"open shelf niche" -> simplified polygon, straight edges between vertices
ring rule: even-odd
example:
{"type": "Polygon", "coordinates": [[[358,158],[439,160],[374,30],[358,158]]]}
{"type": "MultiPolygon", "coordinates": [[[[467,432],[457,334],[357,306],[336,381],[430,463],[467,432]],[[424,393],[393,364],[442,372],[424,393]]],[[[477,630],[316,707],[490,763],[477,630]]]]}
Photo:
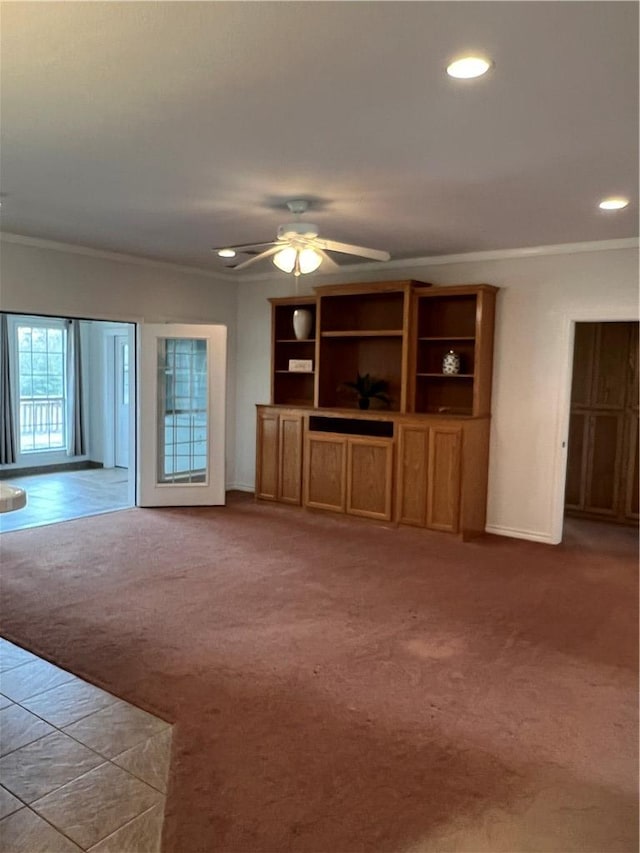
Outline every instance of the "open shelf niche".
{"type": "Polygon", "coordinates": [[[371,408],[398,412],[406,410],[406,375],[409,314],[411,289],[415,282],[399,281],[382,283],[317,287],[319,326],[319,362],[318,407],[356,409],[358,405],[355,395],[342,387],[343,383],[355,381],[357,375],[370,374],[372,378],[383,380],[388,385],[385,392],[390,398],[389,406],[375,399],[371,400],[371,408]]]}
{"type": "Polygon", "coordinates": [[[272,398],[273,404],[303,407],[313,407],[315,400],[315,379],[317,363],[316,349],[317,301],[315,296],[303,296],[299,297],[273,298],[269,300],[272,307],[272,398]],[[296,339],[293,324],[293,317],[295,309],[306,309],[312,313],[312,327],[308,338],[303,340],[296,339]],[[291,360],[311,361],[311,370],[303,372],[289,369],[291,360]]]}
{"type": "Polygon", "coordinates": [[[412,410],[417,413],[476,416],[490,414],[490,405],[494,307],[496,288],[486,285],[465,285],[428,289],[416,288],[414,292],[413,319],[415,350],[412,381],[413,399],[412,410]],[[460,371],[456,374],[444,374],[443,359],[452,350],[460,357],[460,371]]]}

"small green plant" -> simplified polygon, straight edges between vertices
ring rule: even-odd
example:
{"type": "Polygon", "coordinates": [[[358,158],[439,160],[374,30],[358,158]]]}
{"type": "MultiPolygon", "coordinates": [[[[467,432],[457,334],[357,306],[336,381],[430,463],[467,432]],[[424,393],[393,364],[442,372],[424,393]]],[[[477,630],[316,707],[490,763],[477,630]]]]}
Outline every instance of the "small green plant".
{"type": "Polygon", "coordinates": [[[359,408],[364,410],[369,409],[371,399],[377,399],[389,406],[390,398],[385,392],[389,384],[385,380],[372,378],[369,373],[362,375],[358,373],[355,382],[345,382],[340,385],[338,390],[345,389],[352,391],[357,395],[359,408]]]}

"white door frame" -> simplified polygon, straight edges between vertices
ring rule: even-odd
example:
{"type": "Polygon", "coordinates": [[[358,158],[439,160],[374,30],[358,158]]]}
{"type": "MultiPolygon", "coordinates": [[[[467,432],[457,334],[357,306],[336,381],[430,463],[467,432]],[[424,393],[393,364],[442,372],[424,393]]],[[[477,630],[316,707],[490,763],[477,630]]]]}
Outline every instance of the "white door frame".
{"type": "Polygon", "coordinates": [[[130,386],[129,379],[132,351],[130,337],[127,332],[114,336],[114,384],[113,434],[114,452],[114,466],[128,468],[132,467],[131,450],[129,439],[131,411],[132,405],[129,390],[130,386]],[[125,368],[124,355],[126,351],[127,358],[127,370],[125,375],[125,368]],[[127,398],[124,402],[125,388],[125,376],[127,384],[127,398]]]}
{"type": "Polygon", "coordinates": [[[97,321],[115,325],[103,329],[103,357],[104,361],[103,382],[104,411],[103,418],[103,468],[115,468],[115,355],[114,343],[116,337],[127,333],[130,353],[129,372],[129,455],[128,478],[128,501],[132,507],[136,505],[137,475],[136,456],[137,452],[136,439],[136,424],[137,376],[136,361],[132,356],[136,349],[136,323],[131,321],[97,321]],[[115,327],[116,322],[121,328],[115,327]]]}
{"type": "Polygon", "coordinates": [[[558,415],[555,458],[554,463],[555,478],[552,496],[552,521],[551,540],[552,544],[558,544],[562,541],[565,511],[564,504],[568,455],[567,451],[571,405],[571,397],[575,332],[575,325],[579,322],[620,322],[639,321],[638,309],[631,306],[613,309],[610,305],[604,305],[587,309],[576,309],[565,314],[563,318],[562,344],[561,351],[565,354],[564,363],[559,366],[561,378],[558,404],[557,409],[558,415]]]}
{"type": "MultiPolygon", "coordinates": [[[[115,361],[114,342],[115,338],[126,334],[129,340],[130,354],[130,391],[129,395],[130,403],[130,426],[129,437],[135,437],[135,408],[135,370],[132,370],[134,360],[131,360],[131,353],[135,352],[136,334],[135,336],[136,324],[131,322],[127,323],[123,321],[121,325],[127,327],[118,329],[113,327],[103,329],[103,356],[104,362],[103,385],[104,407],[103,442],[103,467],[112,468],[115,464],[115,440],[114,436],[115,412],[115,361]],[[134,385],[131,386],[132,376],[134,385]]],[[[130,467],[135,468],[135,460],[132,456],[130,444],[129,455],[130,467]]]]}

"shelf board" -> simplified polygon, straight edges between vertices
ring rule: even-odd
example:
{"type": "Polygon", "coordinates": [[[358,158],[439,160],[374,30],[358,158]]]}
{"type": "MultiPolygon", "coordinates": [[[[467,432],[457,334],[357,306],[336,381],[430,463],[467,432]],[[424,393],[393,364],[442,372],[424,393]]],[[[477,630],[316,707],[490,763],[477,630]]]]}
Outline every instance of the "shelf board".
{"type": "Polygon", "coordinates": [[[456,407],[441,406],[437,407],[416,408],[415,413],[418,414],[425,414],[445,416],[454,416],[473,417],[473,412],[471,408],[467,407],[456,407]]]}
{"type": "Polygon", "coordinates": [[[420,378],[428,378],[451,379],[458,379],[462,378],[467,379],[473,379],[475,374],[461,374],[463,373],[455,374],[433,373],[417,373],[416,376],[420,378]]]}
{"type": "Polygon", "coordinates": [[[300,339],[294,338],[292,339],[288,338],[283,339],[276,339],[276,343],[296,343],[300,344],[315,343],[315,338],[300,339]]]}
{"type": "Polygon", "coordinates": [[[314,370],[310,371],[302,371],[280,370],[274,370],[275,374],[283,374],[292,375],[307,376],[312,375],[316,372],[314,370]]]}
{"type": "Polygon", "coordinates": [[[475,341],[475,336],[469,336],[449,335],[447,336],[422,336],[417,339],[420,341],[434,342],[453,341],[475,341]]]}
{"type": "Polygon", "coordinates": [[[321,337],[326,338],[340,338],[363,337],[403,337],[403,330],[394,329],[392,330],[359,330],[337,331],[325,331],[321,333],[321,337]]]}
{"type": "Polygon", "coordinates": [[[306,408],[313,409],[314,405],[312,400],[295,398],[288,398],[286,399],[278,399],[271,405],[285,406],[289,407],[302,408],[306,408]]]}

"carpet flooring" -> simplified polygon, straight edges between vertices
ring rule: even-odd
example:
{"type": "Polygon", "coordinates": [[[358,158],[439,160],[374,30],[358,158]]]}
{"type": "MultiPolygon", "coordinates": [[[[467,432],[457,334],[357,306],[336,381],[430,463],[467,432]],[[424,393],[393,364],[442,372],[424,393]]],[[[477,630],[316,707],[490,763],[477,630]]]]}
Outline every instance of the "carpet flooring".
{"type": "Polygon", "coordinates": [[[225,508],[132,510],[2,535],[2,633],[11,640],[175,724],[163,847],[166,853],[387,853],[517,853],[521,851],[598,853],[637,850],[638,738],[637,689],[638,532],[623,528],[568,522],[565,544],[556,547],[490,536],[464,544],[447,535],[380,525],[252,501],[236,493],[225,508]]]}

